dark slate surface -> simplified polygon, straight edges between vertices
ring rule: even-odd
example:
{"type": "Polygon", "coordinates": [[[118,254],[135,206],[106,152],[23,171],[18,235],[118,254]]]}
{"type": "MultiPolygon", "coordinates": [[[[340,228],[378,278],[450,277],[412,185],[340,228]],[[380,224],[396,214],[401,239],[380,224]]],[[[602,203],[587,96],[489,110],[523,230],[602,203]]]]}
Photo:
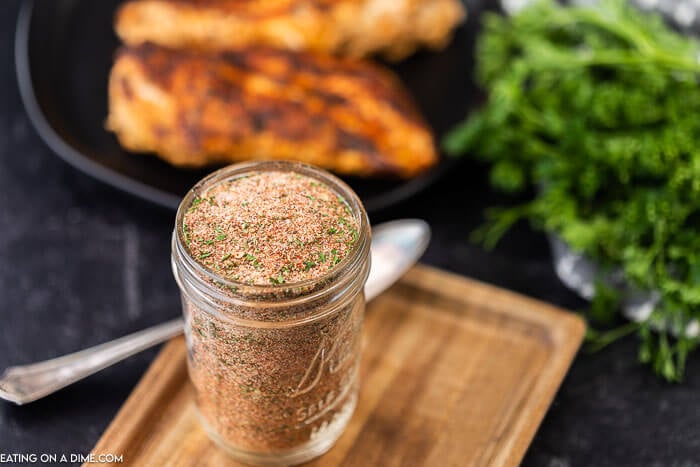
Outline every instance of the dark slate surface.
{"type": "MultiPolygon", "coordinates": [[[[169,238],[173,214],[124,195],[79,173],[52,154],[38,138],[21,107],[13,66],[13,31],[19,0],[0,1],[0,298],[0,368],[47,358],[93,345],[179,315],[178,293],[169,269],[169,238]]],[[[686,382],[679,385],[665,385],[636,363],[636,341],[630,338],[596,355],[579,354],[524,461],[527,466],[580,466],[700,465],[700,357],[690,362],[686,382]]],[[[577,310],[584,304],[558,282],[553,272],[544,238],[523,225],[490,254],[467,242],[468,232],[480,223],[483,207],[501,201],[486,188],[483,169],[466,160],[449,178],[412,201],[372,219],[376,222],[399,217],[423,217],[434,227],[434,237],[424,262],[577,310]]],[[[88,453],[157,352],[152,349],[38,403],[23,407],[0,403],[0,453],[88,453]]]]}

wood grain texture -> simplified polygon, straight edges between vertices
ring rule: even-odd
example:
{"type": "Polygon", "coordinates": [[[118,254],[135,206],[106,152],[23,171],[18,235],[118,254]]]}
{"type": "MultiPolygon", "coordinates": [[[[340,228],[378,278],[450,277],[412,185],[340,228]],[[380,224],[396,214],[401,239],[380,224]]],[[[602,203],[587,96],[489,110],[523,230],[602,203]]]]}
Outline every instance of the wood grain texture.
{"type": "MultiPolygon", "coordinates": [[[[585,326],[580,318],[549,305],[501,289],[424,266],[416,266],[397,284],[368,305],[363,338],[362,383],[358,407],[345,433],[328,453],[308,465],[330,466],[407,465],[444,466],[486,465],[507,466],[519,464],[582,340],[585,326]]],[[[94,454],[107,453],[123,454],[125,464],[155,466],[238,466],[210,442],[198,424],[192,390],[187,378],[185,340],[177,337],[164,348],[93,450],[94,454]]]]}

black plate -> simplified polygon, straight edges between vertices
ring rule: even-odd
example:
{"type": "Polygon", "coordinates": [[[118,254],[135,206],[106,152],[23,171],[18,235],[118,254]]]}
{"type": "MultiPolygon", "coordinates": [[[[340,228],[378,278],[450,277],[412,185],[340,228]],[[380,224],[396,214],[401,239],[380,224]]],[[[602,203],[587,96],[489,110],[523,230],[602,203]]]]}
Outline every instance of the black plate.
{"type": "MultiPolygon", "coordinates": [[[[74,166],[100,180],[132,194],[170,208],[176,208],[185,192],[210,170],[187,170],[175,168],[154,157],[129,153],[120,147],[115,137],[103,128],[107,110],[107,82],[113,56],[119,42],[112,29],[112,18],[120,0],[36,0],[25,2],[20,12],[16,34],[16,67],[22,99],[31,120],[42,138],[55,153],[74,166]]],[[[438,138],[463,115],[474,92],[470,84],[474,30],[473,23],[477,15],[471,9],[469,23],[458,30],[451,45],[440,53],[422,52],[393,67],[411,91],[438,138]]],[[[442,162],[425,174],[407,181],[373,180],[345,178],[361,198],[369,212],[375,212],[408,198],[438,180],[454,163],[443,157],[442,162]]]]}

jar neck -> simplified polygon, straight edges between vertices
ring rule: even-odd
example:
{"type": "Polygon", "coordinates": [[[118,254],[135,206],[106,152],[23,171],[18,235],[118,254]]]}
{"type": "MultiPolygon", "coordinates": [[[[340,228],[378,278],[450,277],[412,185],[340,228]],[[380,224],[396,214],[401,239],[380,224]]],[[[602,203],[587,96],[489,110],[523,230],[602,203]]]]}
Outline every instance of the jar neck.
{"type": "Polygon", "coordinates": [[[172,238],[172,263],[173,271],[184,297],[200,308],[218,315],[223,319],[258,327],[268,324],[272,326],[293,325],[318,319],[334,310],[363,291],[370,267],[370,228],[366,213],[354,192],[336,177],[304,164],[283,162],[261,162],[235,165],[219,170],[197,184],[184,198],[179,208],[172,238]],[[251,173],[266,170],[288,170],[316,178],[329,186],[347,201],[359,227],[357,240],[347,256],[326,274],[318,278],[290,284],[268,285],[249,284],[232,281],[201,265],[190,255],[182,234],[183,215],[193,199],[218,183],[251,173]]]}

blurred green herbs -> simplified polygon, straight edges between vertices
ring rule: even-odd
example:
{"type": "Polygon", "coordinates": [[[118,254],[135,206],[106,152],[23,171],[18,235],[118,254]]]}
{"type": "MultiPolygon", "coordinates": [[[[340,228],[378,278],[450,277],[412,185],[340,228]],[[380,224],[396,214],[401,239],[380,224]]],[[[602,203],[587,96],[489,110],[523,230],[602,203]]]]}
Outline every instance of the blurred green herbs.
{"type": "MultiPolygon", "coordinates": [[[[535,228],[555,233],[574,249],[585,254],[607,270],[622,270],[628,283],[644,290],[659,291],[661,298],[647,321],[604,332],[590,330],[594,345],[600,347],[622,335],[636,331],[641,340],[640,359],[669,381],[681,381],[689,352],[698,344],[698,338],[673,337],[665,331],[653,332],[650,324],[662,322],[683,330],[692,319],[700,319],[700,71],[698,43],[671,30],[660,17],[639,12],[621,0],[598,2],[594,7],[563,7],[550,0],[536,2],[511,18],[487,13],[477,52],[477,79],[489,95],[486,105],[447,135],[443,144],[450,155],[469,153],[491,164],[490,179],[495,189],[514,194],[535,187],[535,199],[514,207],[488,210],[486,225],[476,233],[478,239],[491,246],[519,219],[528,219],[535,228]]],[[[619,303],[614,290],[599,288],[589,317],[599,324],[612,323],[619,303]]]]}

